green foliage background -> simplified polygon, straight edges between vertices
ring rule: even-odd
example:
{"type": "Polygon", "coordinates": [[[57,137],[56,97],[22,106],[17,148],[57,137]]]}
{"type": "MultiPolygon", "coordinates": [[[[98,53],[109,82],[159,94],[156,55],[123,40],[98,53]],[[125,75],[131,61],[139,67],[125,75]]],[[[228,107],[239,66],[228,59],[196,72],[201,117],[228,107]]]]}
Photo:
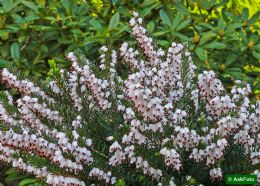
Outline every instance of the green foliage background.
{"type": "MultiPolygon", "coordinates": [[[[169,47],[172,41],[187,42],[194,55],[194,61],[201,71],[205,69],[213,69],[228,88],[232,86],[234,79],[244,79],[252,86],[255,95],[252,95],[252,99],[260,99],[260,52],[259,27],[260,3],[256,0],[250,0],[244,1],[236,0],[133,0],[49,0],[0,0],[0,66],[3,67],[12,62],[18,70],[22,70],[26,76],[37,77],[44,80],[50,69],[49,60],[53,61],[60,66],[70,66],[63,60],[66,53],[79,49],[85,51],[87,58],[98,62],[98,51],[100,46],[105,45],[117,49],[122,42],[132,40],[129,33],[128,22],[131,16],[130,11],[135,10],[144,18],[146,27],[150,35],[156,37],[158,45],[163,48],[169,47]]],[[[23,176],[19,177],[15,171],[10,170],[0,175],[7,175],[7,179],[0,178],[8,184],[12,184],[10,180],[14,179],[15,183],[19,184],[19,180],[23,180],[20,185],[35,185],[35,180],[30,178],[26,182],[23,176]]]]}

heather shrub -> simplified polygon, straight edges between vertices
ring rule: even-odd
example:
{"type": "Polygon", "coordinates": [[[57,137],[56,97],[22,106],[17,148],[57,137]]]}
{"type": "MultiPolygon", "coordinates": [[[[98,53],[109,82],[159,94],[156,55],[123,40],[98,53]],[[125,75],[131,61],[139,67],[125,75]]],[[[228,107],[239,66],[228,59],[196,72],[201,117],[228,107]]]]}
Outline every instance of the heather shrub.
{"type": "Polygon", "coordinates": [[[250,86],[239,80],[229,93],[212,70],[198,74],[187,45],[173,42],[167,51],[158,47],[152,38],[148,37],[145,29],[142,25],[143,20],[133,11],[133,17],[130,21],[131,33],[137,44],[132,46],[123,42],[119,49],[113,49],[105,46],[101,47],[100,63],[96,64],[86,59],[83,54],[70,52],[67,56],[67,60],[71,63],[71,68],[58,70],[54,63],[50,74],[52,78],[47,85],[43,82],[35,83],[29,80],[23,80],[6,68],[2,70],[1,75],[2,82],[9,86],[9,91],[1,92],[0,117],[1,122],[0,141],[0,160],[19,170],[33,175],[37,178],[43,180],[49,185],[111,185],[224,185],[224,175],[232,173],[253,173],[259,175],[260,145],[260,102],[250,102],[248,96],[251,92],[250,86]],[[123,74],[121,69],[127,69],[123,74]]]}

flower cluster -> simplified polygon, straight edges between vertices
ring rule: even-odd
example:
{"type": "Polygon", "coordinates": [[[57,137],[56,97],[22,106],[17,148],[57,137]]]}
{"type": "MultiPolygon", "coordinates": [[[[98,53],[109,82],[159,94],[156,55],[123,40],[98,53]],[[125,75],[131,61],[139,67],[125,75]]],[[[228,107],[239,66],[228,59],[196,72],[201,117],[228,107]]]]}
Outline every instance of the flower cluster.
{"type": "Polygon", "coordinates": [[[48,97],[45,93],[45,92],[40,89],[41,88],[37,86],[32,82],[28,80],[21,80],[23,81],[18,80],[17,76],[16,76],[8,71],[5,67],[2,72],[2,81],[7,84],[8,84],[8,86],[16,88],[18,91],[25,95],[27,95],[34,94],[39,96],[45,99],[46,99],[51,102],[51,101],[55,101],[54,100],[48,97]]]}
{"type": "Polygon", "coordinates": [[[214,72],[212,71],[206,72],[208,71],[204,71],[202,75],[201,73],[198,77],[198,80],[200,92],[200,94],[205,100],[210,101],[217,96],[223,91],[224,91],[224,88],[221,82],[216,77],[214,72]]]}
{"type": "Polygon", "coordinates": [[[196,131],[192,130],[190,131],[187,127],[183,128],[182,128],[178,126],[175,129],[176,133],[177,132],[176,136],[172,136],[173,142],[176,145],[180,148],[184,148],[188,150],[189,149],[197,146],[200,140],[200,138],[196,133],[196,131]]]}
{"type": "Polygon", "coordinates": [[[112,175],[111,171],[105,172],[104,171],[94,167],[90,172],[89,175],[91,177],[95,177],[99,180],[103,180],[107,183],[115,184],[116,180],[116,177],[112,177],[111,175],[112,175]]]}
{"type": "Polygon", "coordinates": [[[172,166],[175,168],[173,169],[179,170],[180,170],[180,169],[182,165],[181,166],[180,155],[175,151],[177,150],[172,149],[168,150],[166,147],[164,148],[159,152],[165,157],[165,165],[168,166],[172,166]]]}
{"type": "Polygon", "coordinates": [[[50,161],[54,164],[58,164],[60,168],[65,168],[72,172],[78,172],[82,170],[83,169],[82,165],[65,158],[64,157],[59,149],[56,144],[52,143],[50,143],[42,138],[37,138],[37,136],[33,134],[32,135],[26,134],[18,134],[12,131],[9,131],[5,132],[0,132],[0,143],[5,146],[9,146],[15,148],[21,148],[26,151],[29,152],[34,153],[32,152],[39,154],[39,156],[50,159],[50,161]]]}
{"type": "Polygon", "coordinates": [[[222,172],[220,168],[214,168],[210,170],[210,177],[215,180],[216,179],[221,179],[223,177],[222,172]]]}
{"type": "Polygon", "coordinates": [[[225,90],[221,82],[213,71],[205,71],[197,75],[195,66],[192,61],[192,55],[187,48],[187,44],[173,42],[167,51],[159,48],[142,25],[143,21],[135,11],[130,22],[131,31],[138,45],[137,49],[125,42],[120,46],[119,53],[108,46],[102,46],[99,67],[97,68],[96,63],[85,59],[81,54],[71,52],[67,56],[67,60],[72,63],[71,68],[67,69],[60,69],[60,75],[50,81],[44,89],[29,80],[22,80],[7,69],[1,70],[1,80],[13,91],[7,91],[0,94],[0,160],[11,165],[18,170],[32,174],[45,181],[48,185],[63,186],[81,186],[95,184],[103,184],[112,185],[118,182],[124,182],[128,185],[187,185],[193,182],[195,177],[197,185],[210,185],[211,181],[220,183],[227,169],[222,167],[229,159],[229,154],[235,153],[251,166],[247,172],[251,173],[259,167],[260,159],[260,102],[252,103],[248,97],[251,91],[250,86],[238,80],[230,93],[225,90]],[[117,66],[127,64],[130,68],[126,77],[119,74],[117,66]],[[208,176],[207,180],[203,179],[207,176],[198,176],[195,174],[204,174],[208,176]],[[200,170],[189,171],[193,166],[200,170]]]}

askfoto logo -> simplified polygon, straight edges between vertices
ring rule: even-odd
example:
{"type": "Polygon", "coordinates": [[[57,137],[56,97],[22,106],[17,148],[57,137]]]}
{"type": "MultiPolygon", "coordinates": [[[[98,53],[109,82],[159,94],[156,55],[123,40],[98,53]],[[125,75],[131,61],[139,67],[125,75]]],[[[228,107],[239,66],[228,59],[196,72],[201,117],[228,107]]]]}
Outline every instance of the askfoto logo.
{"type": "Polygon", "coordinates": [[[226,175],[226,184],[234,185],[234,184],[236,185],[241,184],[245,185],[246,184],[256,184],[257,182],[257,176],[253,174],[251,175],[226,175]]]}

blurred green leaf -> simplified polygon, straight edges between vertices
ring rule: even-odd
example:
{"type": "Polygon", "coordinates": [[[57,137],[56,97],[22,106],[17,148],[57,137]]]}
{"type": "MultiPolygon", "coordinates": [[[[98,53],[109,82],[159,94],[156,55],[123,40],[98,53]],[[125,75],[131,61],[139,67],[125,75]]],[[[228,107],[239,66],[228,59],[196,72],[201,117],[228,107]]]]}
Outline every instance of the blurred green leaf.
{"type": "Polygon", "coordinates": [[[153,32],[155,28],[155,24],[154,21],[150,21],[147,25],[146,27],[147,27],[148,32],[152,33],[153,32]]]}
{"type": "Polygon", "coordinates": [[[228,25],[226,29],[226,33],[232,33],[238,28],[240,28],[244,25],[241,23],[234,23],[229,25],[228,25]]]}
{"type": "Polygon", "coordinates": [[[109,23],[109,30],[111,30],[115,28],[116,28],[119,23],[120,16],[119,12],[118,12],[114,14],[111,19],[109,23]]]}
{"type": "Polygon", "coordinates": [[[174,30],[175,30],[177,26],[178,26],[182,19],[181,14],[177,14],[177,17],[176,15],[173,21],[171,29],[172,28],[174,30]]]}
{"type": "Polygon", "coordinates": [[[260,11],[259,11],[253,15],[249,20],[248,23],[249,25],[253,24],[258,21],[259,22],[260,15],[260,11]]]}
{"type": "Polygon", "coordinates": [[[260,53],[260,44],[256,44],[254,47],[254,49],[259,51],[260,53]]]}
{"type": "Polygon", "coordinates": [[[51,16],[47,16],[45,17],[44,18],[44,19],[52,22],[56,22],[56,18],[51,16]]]}
{"type": "Polygon", "coordinates": [[[226,74],[232,75],[230,76],[236,79],[240,79],[240,78],[242,75],[242,70],[239,68],[229,68],[226,70],[226,74]]]}
{"type": "Polygon", "coordinates": [[[157,9],[161,7],[162,5],[159,3],[153,3],[152,5],[145,7],[141,9],[140,14],[141,17],[145,17],[150,13],[152,13],[150,12],[154,9],[157,9]]]}
{"type": "Polygon", "coordinates": [[[35,185],[36,180],[34,179],[25,179],[21,181],[18,185],[19,186],[24,186],[34,184],[35,185]]]}
{"type": "Polygon", "coordinates": [[[210,40],[216,37],[218,35],[216,33],[210,32],[209,33],[205,33],[201,38],[199,44],[199,45],[203,45],[204,44],[210,40]]]}
{"type": "Polygon", "coordinates": [[[185,20],[183,21],[177,26],[176,31],[179,31],[185,28],[190,25],[191,21],[192,20],[185,20]]]}
{"type": "Polygon", "coordinates": [[[15,42],[13,43],[12,44],[10,50],[12,58],[17,60],[20,59],[20,48],[19,43],[15,42]]]}
{"type": "Polygon", "coordinates": [[[144,0],[142,4],[140,5],[143,7],[144,7],[148,6],[157,2],[156,0],[144,0]]]}
{"type": "Polygon", "coordinates": [[[230,66],[234,61],[235,63],[235,61],[239,56],[236,54],[232,54],[232,53],[228,55],[226,59],[225,65],[226,67],[230,66]]]}
{"type": "Polygon", "coordinates": [[[2,68],[6,67],[6,66],[8,63],[8,61],[4,59],[0,59],[0,68],[2,68]]]}
{"type": "Polygon", "coordinates": [[[36,12],[38,12],[38,6],[36,5],[32,2],[27,1],[23,0],[22,3],[29,8],[35,11],[36,12]]]}
{"type": "Polygon", "coordinates": [[[41,44],[41,50],[42,52],[47,54],[49,51],[48,47],[47,46],[43,44],[42,46],[41,44]]]}
{"type": "Polygon", "coordinates": [[[9,45],[5,45],[1,47],[0,48],[0,53],[2,56],[1,57],[5,58],[9,56],[10,54],[10,45],[8,44],[9,45]]]}
{"type": "Polygon", "coordinates": [[[124,180],[122,179],[118,179],[115,185],[116,186],[125,186],[126,185],[124,180]]]}
{"type": "Polygon", "coordinates": [[[27,175],[23,175],[19,173],[14,169],[9,169],[6,173],[5,181],[8,182],[13,182],[19,180],[28,178],[28,177],[27,175]]]}
{"type": "Polygon", "coordinates": [[[247,20],[249,15],[249,9],[248,8],[244,8],[242,11],[242,18],[245,20],[247,20]]]}
{"type": "Polygon", "coordinates": [[[220,19],[219,18],[218,25],[218,29],[220,30],[224,30],[225,26],[225,24],[224,20],[220,19]]]}
{"type": "Polygon", "coordinates": [[[202,46],[203,48],[210,49],[222,49],[226,47],[226,45],[224,44],[219,42],[213,41],[212,43],[206,44],[202,46]]]}
{"type": "Polygon", "coordinates": [[[169,41],[163,40],[158,40],[157,43],[161,46],[165,47],[169,47],[170,43],[169,41]]]}
{"type": "Polygon", "coordinates": [[[198,3],[200,7],[207,10],[210,9],[210,4],[209,0],[198,0],[198,3]]]}
{"type": "Polygon", "coordinates": [[[205,50],[199,47],[197,47],[195,51],[196,55],[201,59],[199,60],[205,61],[207,58],[205,51],[205,50]]]}
{"type": "Polygon", "coordinates": [[[162,36],[169,32],[169,30],[164,30],[166,31],[162,31],[153,33],[153,36],[162,36]]]}
{"type": "Polygon", "coordinates": [[[122,15],[127,17],[131,17],[131,13],[126,9],[124,8],[126,7],[121,6],[119,7],[118,7],[117,11],[122,15]]]}
{"type": "Polygon", "coordinates": [[[176,32],[175,35],[184,41],[188,41],[188,42],[192,40],[192,39],[186,36],[185,35],[178,32],[176,32]]]}
{"type": "Polygon", "coordinates": [[[180,3],[176,3],[175,6],[177,10],[181,13],[185,15],[189,15],[189,11],[188,10],[184,5],[180,3]]]}
{"type": "Polygon", "coordinates": [[[53,27],[49,26],[37,25],[30,25],[29,28],[38,30],[39,31],[49,31],[53,30],[53,27]]]}
{"type": "Polygon", "coordinates": [[[254,57],[258,59],[259,61],[260,57],[260,52],[258,52],[254,50],[252,53],[254,57]]]}
{"type": "Polygon", "coordinates": [[[3,1],[2,2],[3,8],[5,12],[8,12],[16,6],[17,5],[15,5],[13,0],[5,0],[3,1]]]}
{"type": "Polygon", "coordinates": [[[91,19],[90,21],[90,25],[94,27],[92,28],[95,28],[97,30],[102,31],[103,28],[101,24],[98,20],[94,19],[91,19]]]}
{"type": "Polygon", "coordinates": [[[170,27],[171,27],[171,21],[167,14],[164,10],[160,10],[160,16],[163,22],[164,23],[170,27]]]}
{"type": "Polygon", "coordinates": [[[66,10],[69,10],[72,5],[72,4],[71,0],[62,0],[62,2],[61,0],[62,4],[66,10]]]}
{"type": "Polygon", "coordinates": [[[207,23],[200,23],[200,25],[211,30],[214,30],[215,32],[215,27],[207,23]]]}
{"type": "Polygon", "coordinates": [[[5,27],[5,28],[11,32],[11,33],[15,33],[19,31],[21,29],[18,25],[12,24],[8,25],[5,27]]]}

